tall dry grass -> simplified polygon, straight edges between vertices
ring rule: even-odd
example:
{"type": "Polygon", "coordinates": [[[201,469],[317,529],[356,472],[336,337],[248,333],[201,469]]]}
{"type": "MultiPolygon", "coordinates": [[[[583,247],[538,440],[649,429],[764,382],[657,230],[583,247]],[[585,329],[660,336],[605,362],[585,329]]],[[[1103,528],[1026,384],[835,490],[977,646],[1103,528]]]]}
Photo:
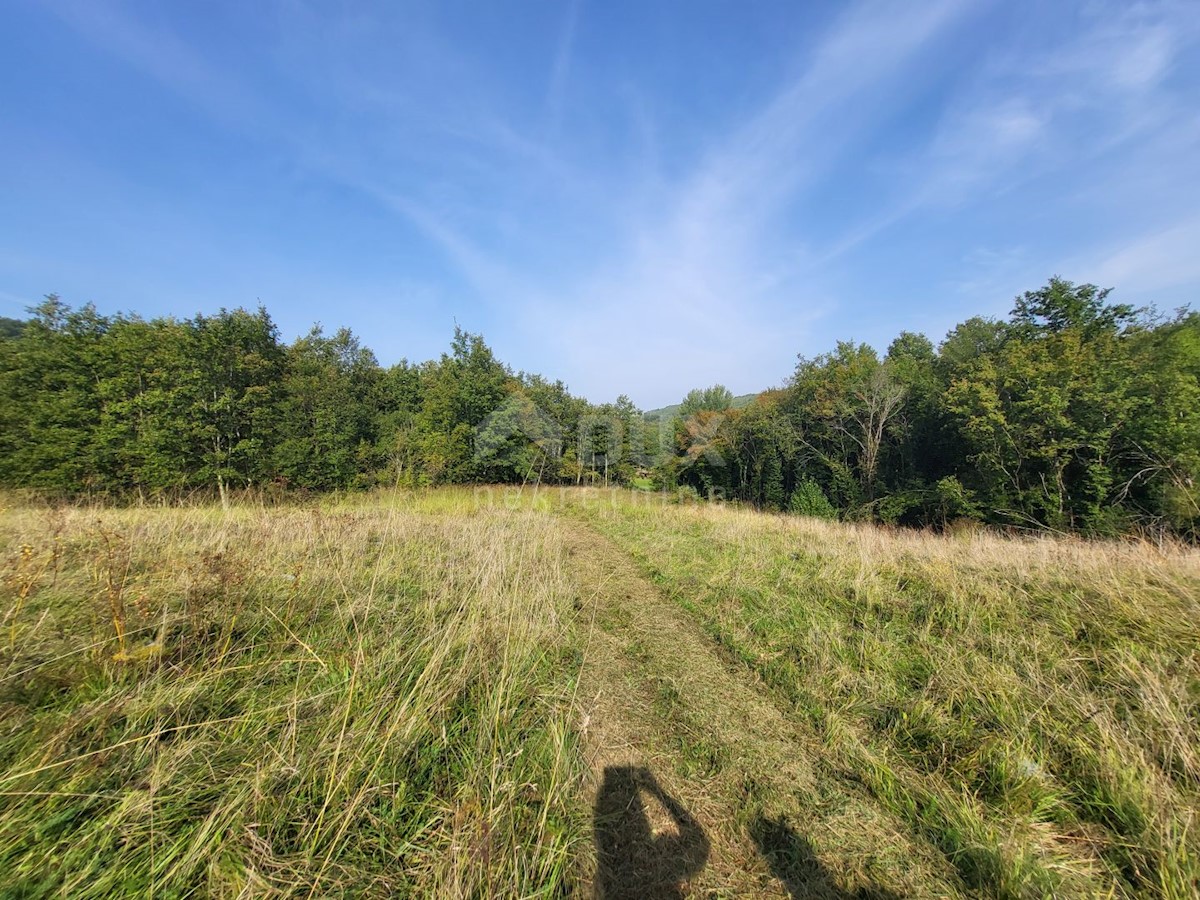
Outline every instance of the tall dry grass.
{"type": "MultiPolygon", "coordinates": [[[[821,752],[816,764],[897,818],[909,835],[944,854],[966,890],[996,895],[1193,896],[1200,876],[1200,556],[1182,547],[1000,537],[979,531],[941,537],[586,490],[569,491],[462,490],[363,495],[300,506],[163,509],[43,508],[9,504],[0,523],[0,895],[101,897],[119,894],[249,896],[539,896],[566,893],[590,851],[589,811],[579,807],[581,775],[571,697],[584,639],[574,630],[579,585],[565,559],[563,515],[606,533],[722,647],[732,671],[746,671],[808,737],[795,753],[821,752]]],[[[704,766],[737,766],[736,755],[716,746],[704,766]]]]}
{"type": "Polygon", "coordinates": [[[914,834],[934,843],[953,863],[966,887],[1002,896],[1083,895],[1195,896],[1200,873],[1200,556],[1188,548],[1041,538],[1015,539],[977,531],[944,536],[757,513],[718,505],[674,505],[636,495],[591,495],[567,504],[629,551],[661,588],[689,610],[731,657],[757,674],[794,718],[820,735],[824,761],[905,820],[914,834]]]}
{"type": "Polygon", "coordinates": [[[0,649],[0,894],[28,897],[209,894],[217,896],[532,896],[561,892],[586,829],[586,812],[575,807],[579,766],[570,719],[573,590],[553,520],[525,510],[487,509],[467,516],[459,501],[380,496],[304,508],[64,509],[8,508],[1,515],[3,645],[0,649]]]}

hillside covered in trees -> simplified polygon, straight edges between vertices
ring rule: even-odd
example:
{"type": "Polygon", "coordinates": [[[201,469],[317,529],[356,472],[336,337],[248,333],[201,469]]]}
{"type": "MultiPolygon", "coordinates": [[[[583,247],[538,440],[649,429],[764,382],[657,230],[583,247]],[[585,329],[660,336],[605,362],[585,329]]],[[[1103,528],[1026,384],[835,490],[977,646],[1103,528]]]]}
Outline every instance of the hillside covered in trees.
{"type": "Polygon", "coordinates": [[[0,338],[0,485],[59,496],[162,497],[250,488],[328,490],[398,483],[409,487],[449,483],[653,483],[805,514],[940,526],[958,518],[1101,534],[1151,526],[1195,539],[1200,524],[1200,314],[1183,310],[1169,316],[1108,302],[1109,291],[1056,279],[1019,297],[1007,321],[972,318],[955,327],[938,346],[922,334],[902,333],[884,352],[849,342],[799,364],[788,383],[739,408],[721,385],[691,392],[670,418],[646,419],[626,396],[598,406],[571,395],[563,383],[509,369],[479,336],[456,330],[449,352],[437,360],[384,367],[347,329],[328,336],[318,329],[286,345],[266,310],[234,310],[182,320],[100,315],[91,305],[74,310],[52,294],[22,323],[6,320],[0,338]]]}

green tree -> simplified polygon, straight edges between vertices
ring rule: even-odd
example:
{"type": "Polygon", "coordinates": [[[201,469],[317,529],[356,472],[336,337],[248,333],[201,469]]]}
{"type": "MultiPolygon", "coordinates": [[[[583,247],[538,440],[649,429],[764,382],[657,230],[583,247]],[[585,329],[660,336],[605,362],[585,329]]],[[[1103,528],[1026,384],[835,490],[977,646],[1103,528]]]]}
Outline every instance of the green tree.
{"type": "Polygon", "coordinates": [[[979,358],[993,354],[1003,345],[1009,334],[1009,323],[973,316],[952,329],[939,347],[937,363],[944,382],[948,384],[954,369],[968,364],[979,358]]]}
{"type": "Polygon", "coordinates": [[[834,507],[816,482],[810,479],[804,479],[797,486],[790,499],[789,510],[794,514],[826,519],[835,519],[837,514],[834,507]]]}
{"type": "Polygon", "coordinates": [[[223,309],[214,316],[199,315],[190,321],[190,355],[193,369],[183,388],[189,393],[194,420],[190,433],[200,456],[199,482],[215,486],[224,502],[229,485],[249,486],[272,477],[271,453],[277,436],[278,404],[286,358],[278,337],[278,331],[266,310],[260,307],[256,312],[223,309]]]}
{"type": "Polygon", "coordinates": [[[423,380],[421,367],[409,364],[408,360],[402,360],[380,374],[379,399],[379,416],[376,424],[377,434],[376,458],[384,468],[382,475],[386,481],[415,486],[421,471],[420,446],[417,419],[423,403],[423,380]]]}
{"type": "Polygon", "coordinates": [[[680,404],[677,416],[684,419],[700,411],[722,412],[731,408],[733,404],[733,395],[724,385],[716,384],[708,388],[691,390],[684,398],[680,404]]]}
{"type": "Polygon", "coordinates": [[[813,457],[827,468],[831,482],[849,502],[849,482],[852,473],[857,476],[858,487],[867,500],[873,500],[876,492],[876,480],[884,456],[894,443],[891,428],[903,408],[906,390],[894,375],[891,363],[881,362],[873,349],[866,345],[839,342],[835,351],[809,360],[801,358],[793,379],[791,405],[800,420],[799,439],[813,457]]]}
{"type": "Polygon", "coordinates": [[[1193,538],[1200,537],[1200,313],[1180,311],[1174,318],[1153,329],[1144,330],[1131,336],[1132,397],[1133,403],[1129,424],[1120,438],[1116,492],[1119,499],[1130,502],[1140,514],[1193,538]]]}
{"type": "Polygon", "coordinates": [[[1015,323],[1006,340],[996,349],[958,366],[945,396],[946,410],[955,420],[969,460],[975,467],[975,484],[991,508],[1012,519],[1032,521],[1057,528],[1104,529],[1112,484],[1117,438],[1132,409],[1130,395],[1131,375],[1123,325],[1129,321],[1123,307],[1107,308],[1095,305],[1106,293],[1054,281],[1046,289],[1019,297],[1013,314],[1015,323]]]}
{"type": "Polygon", "coordinates": [[[796,463],[796,438],[789,419],[780,409],[783,392],[773,391],[763,393],[737,415],[730,417],[728,424],[730,432],[728,461],[733,495],[768,508],[781,509],[786,506],[796,463]]]}
{"type": "Polygon", "coordinates": [[[340,329],[328,338],[318,325],[288,348],[278,407],[277,440],[274,450],[274,470],[292,485],[319,490],[350,487],[375,466],[375,448],[381,415],[381,373],[374,355],[347,329],[340,329]]]}
{"type": "Polygon", "coordinates": [[[671,424],[674,439],[669,466],[674,478],[706,495],[727,494],[731,487],[731,470],[726,464],[733,448],[729,424],[736,414],[732,407],[733,395],[725,386],[717,384],[707,388],[691,390],[683,399],[671,424]]]}
{"type": "Polygon", "coordinates": [[[1115,333],[1136,319],[1137,311],[1130,305],[1105,303],[1112,289],[1101,289],[1093,284],[1076,285],[1055,275],[1045,286],[1035,291],[1026,292],[1017,298],[1011,314],[1012,327],[1023,337],[1034,337],[1062,333],[1070,330],[1082,332],[1085,338],[1115,333]]]}
{"type": "Polygon", "coordinates": [[[481,336],[470,334],[456,327],[450,354],[443,354],[440,361],[422,367],[422,406],[415,419],[417,450],[421,459],[423,481],[430,483],[464,483],[481,476],[484,472],[474,456],[473,439],[475,429],[488,415],[497,410],[509,395],[519,388],[519,384],[496,358],[481,336]]]}
{"type": "Polygon", "coordinates": [[[174,493],[196,486],[202,456],[188,437],[194,425],[195,395],[187,390],[195,366],[190,350],[192,336],[188,325],[171,319],[145,321],[136,317],[114,316],[98,351],[103,359],[104,376],[96,381],[100,412],[93,436],[97,450],[97,472],[115,491],[133,491],[155,495],[174,493]]]}
{"type": "Polygon", "coordinates": [[[476,459],[482,480],[496,482],[540,483],[557,470],[562,454],[562,432],[557,422],[521,390],[512,394],[477,427],[474,442],[476,459]]]}
{"type": "Polygon", "coordinates": [[[891,437],[896,447],[893,470],[889,475],[890,486],[908,485],[917,487],[933,481],[942,474],[947,463],[943,421],[940,402],[943,386],[937,372],[937,357],[932,344],[925,335],[903,332],[888,347],[885,362],[895,382],[904,390],[905,400],[902,410],[892,419],[891,437]]]}
{"type": "Polygon", "coordinates": [[[110,323],[89,305],[74,311],[55,295],[48,295],[43,303],[30,309],[31,316],[19,337],[0,341],[0,361],[3,381],[0,386],[6,401],[0,405],[0,473],[6,484],[66,493],[103,489],[94,431],[102,413],[97,387],[103,376],[98,348],[110,323]]]}

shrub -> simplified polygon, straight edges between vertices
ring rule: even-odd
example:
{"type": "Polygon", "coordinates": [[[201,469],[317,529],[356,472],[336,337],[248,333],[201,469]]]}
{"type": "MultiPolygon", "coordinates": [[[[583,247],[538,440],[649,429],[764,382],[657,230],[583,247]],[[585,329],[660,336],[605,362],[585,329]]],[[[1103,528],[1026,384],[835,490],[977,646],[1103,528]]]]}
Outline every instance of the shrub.
{"type": "Polygon", "coordinates": [[[972,494],[954,475],[940,479],[935,485],[939,518],[944,529],[952,520],[979,518],[981,514],[972,494]]]}
{"type": "Polygon", "coordinates": [[[810,479],[805,479],[797,486],[790,499],[789,508],[791,512],[795,514],[827,519],[833,519],[837,517],[837,512],[819,485],[810,479]]]}

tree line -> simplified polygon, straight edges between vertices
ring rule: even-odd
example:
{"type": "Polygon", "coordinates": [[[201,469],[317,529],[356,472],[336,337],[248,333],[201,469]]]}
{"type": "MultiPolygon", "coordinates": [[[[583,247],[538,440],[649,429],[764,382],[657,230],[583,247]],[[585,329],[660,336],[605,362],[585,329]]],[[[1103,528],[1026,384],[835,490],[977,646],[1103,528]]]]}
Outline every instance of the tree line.
{"type": "Polygon", "coordinates": [[[655,446],[636,406],[624,395],[612,404],[593,405],[570,394],[562,382],[511,370],[497,359],[482,337],[456,329],[449,352],[427,363],[385,366],[346,328],[327,336],[320,327],[287,345],[266,310],[234,309],[184,320],[100,314],[90,305],[74,309],[52,294],[23,321],[3,320],[0,329],[0,485],[64,496],[87,495],[173,497],[197,491],[226,492],[253,487],[323,491],[399,483],[408,486],[478,482],[628,482],[651,466],[655,446]]]}
{"type": "Polygon", "coordinates": [[[1018,297],[1007,321],[972,318],[953,328],[937,348],[923,334],[901,333],[882,356],[865,344],[840,342],[833,351],[800,361],[787,387],[766,392],[744,410],[729,409],[725,399],[694,393],[691,417],[676,424],[678,452],[665,462],[673,478],[702,492],[807,514],[869,518],[899,524],[943,526],[957,518],[1103,535],[1152,526],[1195,539],[1200,528],[1200,314],[1182,309],[1170,317],[1108,301],[1110,291],[1053,278],[1046,286],[1018,297]]]}
{"type": "Polygon", "coordinates": [[[496,358],[481,336],[456,329],[449,351],[432,361],[385,366],[346,328],[327,336],[319,327],[287,344],[265,309],[227,311],[184,319],[99,314],[91,305],[73,309],[52,294],[24,320],[0,319],[0,485],[61,496],[162,497],[250,488],[323,491],[386,484],[420,486],[447,483],[612,483],[685,490],[800,513],[939,527],[960,519],[1103,534],[1152,525],[1195,539],[1200,528],[1200,315],[1183,309],[1170,317],[1109,302],[1109,291],[1056,279],[1018,298],[1008,320],[972,318],[955,327],[937,347],[924,335],[902,332],[882,355],[866,344],[840,342],[832,352],[800,360],[790,380],[740,408],[721,385],[690,392],[669,421],[648,421],[627,396],[599,405],[571,395],[562,382],[512,370],[496,358]]]}

